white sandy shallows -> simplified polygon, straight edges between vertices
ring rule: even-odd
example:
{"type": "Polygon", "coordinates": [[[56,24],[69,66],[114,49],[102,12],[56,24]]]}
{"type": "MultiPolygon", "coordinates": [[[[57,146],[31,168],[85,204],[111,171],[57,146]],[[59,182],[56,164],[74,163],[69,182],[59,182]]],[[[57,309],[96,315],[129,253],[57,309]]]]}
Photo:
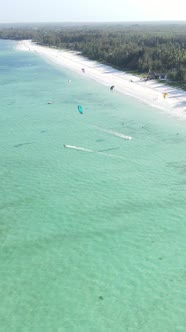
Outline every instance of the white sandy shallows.
{"type": "Polygon", "coordinates": [[[17,43],[17,50],[36,52],[39,55],[43,56],[55,64],[65,67],[81,75],[85,75],[90,78],[96,80],[96,81],[109,87],[114,86],[113,92],[116,90],[126,95],[129,95],[140,100],[145,103],[163,110],[167,111],[174,116],[186,119],[186,92],[180,89],[177,89],[158,82],[154,80],[146,81],[146,82],[138,77],[112,68],[112,67],[93,61],[83,57],[78,53],[46,47],[38,45],[29,40],[25,40],[17,43]],[[165,99],[163,93],[168,93],[165,99]]]}

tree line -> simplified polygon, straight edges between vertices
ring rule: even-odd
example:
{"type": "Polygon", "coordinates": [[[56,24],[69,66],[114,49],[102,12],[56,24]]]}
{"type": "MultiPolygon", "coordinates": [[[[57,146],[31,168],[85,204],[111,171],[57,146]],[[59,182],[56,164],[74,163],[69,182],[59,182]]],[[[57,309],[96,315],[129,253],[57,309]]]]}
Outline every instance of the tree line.
{"type": "Polygon", "coordinates": [[[125,71],[132,71],[140,74],[151,75],[152,72],[157,76],[166,74],[171,81],[180,83],[183,88],[186,88],[186,23],[173,23],[123,23],[77,24],[45,24],[13,25],[0,25],[0,39],[13,39],[17,40],[26,39],[31,39],[41,45],[76,51],[89,58],[125,71]]]}

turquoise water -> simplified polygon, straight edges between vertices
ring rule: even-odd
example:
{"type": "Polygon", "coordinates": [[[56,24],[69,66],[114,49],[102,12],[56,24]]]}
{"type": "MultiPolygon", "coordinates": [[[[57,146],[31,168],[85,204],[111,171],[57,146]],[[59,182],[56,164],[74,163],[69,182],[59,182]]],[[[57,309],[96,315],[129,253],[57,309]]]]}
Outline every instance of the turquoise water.
{"type": "Polygon", "coordinates": [[[110,93],[108,88],[86,78],[51,65],[33,53],[15,51],[15,43],[10,41],[0,41],[0,174],[1,178],[0,195],[0,331],[5,332],[114,332],[173,332],[186,330],[186,282],[185,254],[186,250],[186,123],[170,117],[163,112],[149,107],[116,92],[110,93]],[[114,136],[114,132],[131,136],[133,140],[127,140],[114,136]],[[84,107],[84,115],[80,114],[77,109],[78,103],[84,107]],[[82,148],[82,150],[64,148],[64,144],[82,148]]]}

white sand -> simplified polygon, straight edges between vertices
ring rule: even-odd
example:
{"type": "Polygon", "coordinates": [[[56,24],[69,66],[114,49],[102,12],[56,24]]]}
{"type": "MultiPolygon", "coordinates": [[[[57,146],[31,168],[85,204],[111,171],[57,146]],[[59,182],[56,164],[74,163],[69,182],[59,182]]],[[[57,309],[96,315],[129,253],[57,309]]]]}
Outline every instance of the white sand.
{"type": "Polygon", "coordinates": [[[112,67],[98,63],[98,62],[89,60],[74,52],[41,46],[38,45],[28,40],[17,42],[17,49],[24,51],[31,51],[43,56],[55,64],[68,68],[73,71],[85,76],[109,87],[113,85],[115,86],[112,94],[116,90],[126,95],[129,95],[145,103],[168,112],[167,114],[183,119],[186,119],[186,92],[182,90],[167,86],[156,81],[152,80],[146,82],[138,77],[112,68],[112,67]],[[167,97],[163,99],[163,93],[168,93],[167,97]],[[85,72],[81,71],[84,67],[85,72]]]}

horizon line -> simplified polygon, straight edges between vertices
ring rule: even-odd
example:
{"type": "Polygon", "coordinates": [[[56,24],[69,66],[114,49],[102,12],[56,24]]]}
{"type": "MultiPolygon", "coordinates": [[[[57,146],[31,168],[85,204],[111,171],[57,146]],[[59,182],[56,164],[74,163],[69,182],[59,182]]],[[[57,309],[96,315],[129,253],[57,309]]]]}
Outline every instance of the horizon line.
{"type": "Polygon", "coordinates": [[[126,21],[28,21],[10,22],[0,22],[0,25],[13,24],[109,24],[107,23],[111,24],[134,23],[139,23],[137,24],[144,23],[186,23],[186,20],[142,20],[130,20],[126,21]]]}

